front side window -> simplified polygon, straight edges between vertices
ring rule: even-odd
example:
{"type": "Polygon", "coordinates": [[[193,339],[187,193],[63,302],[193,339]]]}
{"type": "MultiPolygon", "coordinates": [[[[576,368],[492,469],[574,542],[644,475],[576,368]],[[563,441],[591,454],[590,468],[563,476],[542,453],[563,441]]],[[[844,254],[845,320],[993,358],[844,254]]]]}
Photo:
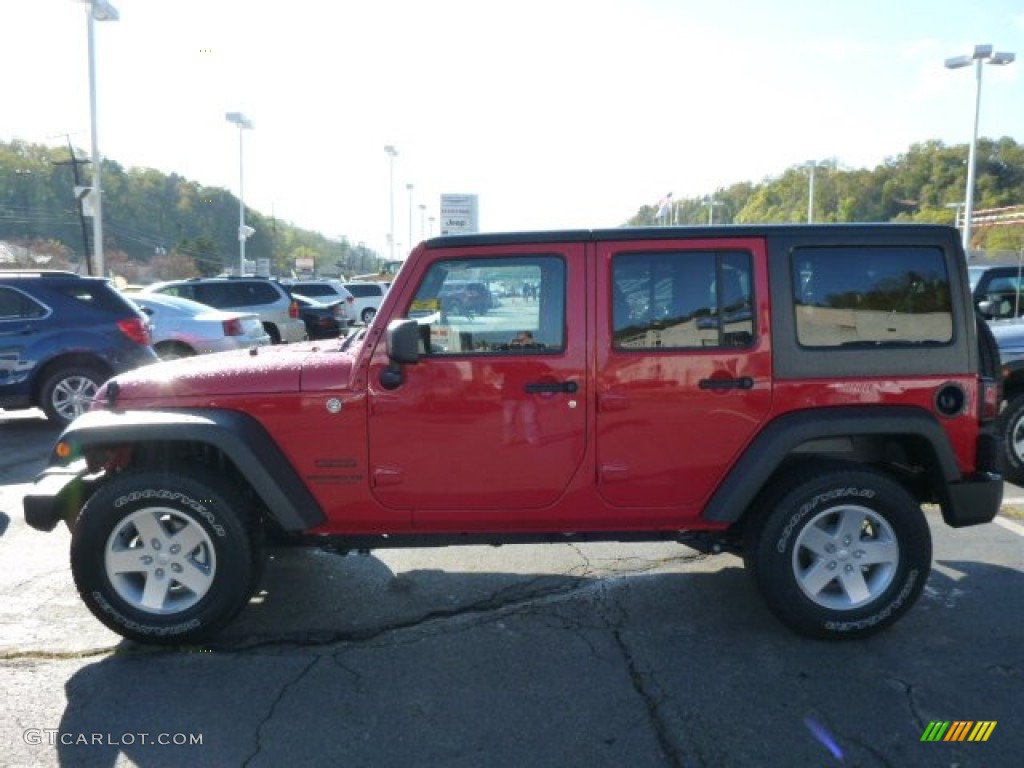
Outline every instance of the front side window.
{"type": "Polygon", "coordinates": [[[6,287],[0,286],[0,320],[19,320],[39,318],[45,316],[46,310],[43,306],[27,295],[19,291],[6,287]]]}
{"type": "Polygon", "coordinates": [[[754,340],[753,299],[751,255],[744,251],[684,251],[676,252],[617,254],[612,261],[612,318],[614,347],[623,350],[654,349],[701,349],[750,346],[754,340]]]}
{"type": "Polygon", "coordinates": [[[894,247],[823,247],[794,249],[791,262],[798,342],[805,347],[877,346],[884,344],[946,344],[952,341],[951,289],[942,251],[936,248],[894,247]]]}
{"type": "Polygon", "coordinates": [[[429,328],[429,353],[439,355],[494,354],[540,354],[561,352],[565,345],[565,312],[566,274],[564,261],[558,256],[531,256],[523,257],[447,260],[434,263],[426,274],[406,314],[429,328]]]}

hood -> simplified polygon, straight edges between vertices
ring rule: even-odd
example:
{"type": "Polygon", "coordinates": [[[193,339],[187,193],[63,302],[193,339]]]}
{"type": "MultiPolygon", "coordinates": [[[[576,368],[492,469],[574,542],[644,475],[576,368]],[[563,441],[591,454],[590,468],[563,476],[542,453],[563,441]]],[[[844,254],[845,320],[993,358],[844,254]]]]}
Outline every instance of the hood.
{"type": "Polygon", "coordinates": [[[329,381],[331,388],[344,388],[348,386],[352,368],[352,356],[339,351],[339,345],[310,342],[266,347],[197,356],[156,363],[119,375],[106,384],[97,395],[98,400],[106,400],[111,382],[116,382],[116,404],[126,408],[129,401],[148,407],[168,405],[170,400],[187,399],[193,404],[214,398],[222,400],[225,396],[243,396],[296,393],[318,385],[303,374],[306,369],[317,372],[312,378],[323,384],[329,381]]]}

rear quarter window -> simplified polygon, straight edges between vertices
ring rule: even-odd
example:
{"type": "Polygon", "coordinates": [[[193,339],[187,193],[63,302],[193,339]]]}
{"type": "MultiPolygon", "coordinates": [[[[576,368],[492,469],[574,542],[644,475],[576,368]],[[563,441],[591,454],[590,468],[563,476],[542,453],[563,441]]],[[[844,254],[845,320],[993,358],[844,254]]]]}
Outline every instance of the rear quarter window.
{"type": "Polygon", "coordinates": [[[86,282],[57,287],[56,292],[81,305],[90,307],[100,312],[109,313],[131,314],[135,311],[117,291],[105,283],[98,283],[86,282]]]}
{"type": "Polygon", "coordinates": [[[942,251],[938,248],[918,247],[800,247],[791,252],[791,266],[797,339],[801,346],[813,348],[891,345],[950,344],[953,338],[951,287],[942,251]]]}

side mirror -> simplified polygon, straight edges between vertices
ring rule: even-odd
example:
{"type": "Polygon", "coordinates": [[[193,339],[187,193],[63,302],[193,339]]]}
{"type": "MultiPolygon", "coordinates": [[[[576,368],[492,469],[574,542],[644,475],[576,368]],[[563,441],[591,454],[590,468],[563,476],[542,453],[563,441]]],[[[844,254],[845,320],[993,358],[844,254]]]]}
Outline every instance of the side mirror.
{"type": "Polygon", "coordinates": [[[386,347],[389,359],[395,364],[416,364],[419,360],[419,351],[421,340],[420,324],[415,320],[409,319],[398,319],[392,321],[388,326],[386,333],[386,347]]]}
{"type": "Polygon", "coordinates": [[[380,372],[380,385],[389,391],[399,388],[404,381],[402,365],[407,364],[415,364],[419,361],[420,326],[415,320],[403,319],[397,319],[388,324],[385,337],[386,348],[390,364],[380,372]]]}

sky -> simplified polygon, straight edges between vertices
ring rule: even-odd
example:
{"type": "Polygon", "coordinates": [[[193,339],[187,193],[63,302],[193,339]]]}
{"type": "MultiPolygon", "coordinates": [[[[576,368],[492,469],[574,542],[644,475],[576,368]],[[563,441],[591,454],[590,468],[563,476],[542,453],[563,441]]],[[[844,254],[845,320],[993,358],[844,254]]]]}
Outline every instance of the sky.
{"type": "MultiPolygon", "coordinates": [[[[152,168],[239,194],[239,129],[225,120],[226,112],[242,112],[255,126],[243,136],[244,203],[264,214],[388,255],[393,200],[395,256],[438,229],[442,193],[476,194],[481,231],[616,227],[666,195],[697,198],[736,183],[779,176],[790,167],[834,159],[844,168],[871,168],[925,140],[967,145],[974,127],[976,83],[973,69],[948,70],[942,62],[986,44],[1024,56],[1024,5],[1017,0],[938,3],[933,0],[778,0],[527,0],[499,3],[482,0],[111,0],[121,19],[95,24],[98,142],[102,155],[127,167],[152,168]],[[384,150],[386,144],[398,149],[393,161],[384,150]]],[[[70,141],[88,153],[91,145],[86,7],[81,0],[2,0],[0,138],[58,146],[70,141]]],[[[1024,142],[1024,61],[983,68],[979,135],[1024,142]]]]}

